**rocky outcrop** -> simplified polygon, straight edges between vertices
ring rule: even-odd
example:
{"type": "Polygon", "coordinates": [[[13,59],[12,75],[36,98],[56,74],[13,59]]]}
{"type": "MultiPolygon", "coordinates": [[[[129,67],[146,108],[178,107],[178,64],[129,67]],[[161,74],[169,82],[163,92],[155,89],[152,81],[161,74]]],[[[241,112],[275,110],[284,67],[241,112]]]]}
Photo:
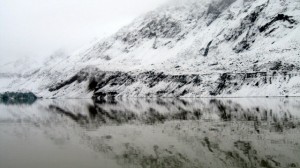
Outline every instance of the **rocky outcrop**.
{"type": "MultiPolygon", "coordinates": [[[[282,64],[279,62],[275,62],[264,66],[264,68],[269,66],[269,71],[258,71],[238,73],[203,74],[192,74],[174,75],[161,72],[160,73],[152,71],[138,73],[132,72],[119,72],[95,70],[91,71],[86,69],[66,80],[53,85],[49,88],[49,92],[58,93],[67,92],[69,88],[72,88],[77,85],[83,85],[86,92],[93,92],[93,99],[100,102],[106,99],[112,99],[116,97],[210,97],[214,96],[221,97],[245,96],[242,93],[249,94],[248,92],[256,93],[263,89],[264,91],[259,96],[294,96],[299,95],[298,85],[292,86],[294,87],[291,91],[287,86],[291,87],[300,75],[296,71],[298,68],[291,65],[282,64]]],[[[261,69],[255,66],[254,69],[261,69]]]]}

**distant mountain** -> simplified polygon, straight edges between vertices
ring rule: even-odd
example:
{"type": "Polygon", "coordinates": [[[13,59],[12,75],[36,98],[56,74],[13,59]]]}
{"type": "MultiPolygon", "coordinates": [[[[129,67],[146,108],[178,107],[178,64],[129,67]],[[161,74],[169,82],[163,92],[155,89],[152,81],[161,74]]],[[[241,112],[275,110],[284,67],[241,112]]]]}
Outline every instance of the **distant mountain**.
{"type": "Polygon", "coordinates": [[[293,96],[300,95],[300,0],[174,0],[165,5],[138,18],[112,36],[96,43],[69,56],[48,59],[43,67],[33,73],[16,79],[8,87],[4,86],[1,90],[17,90],[26,88],[34,92],[39,96],[50,97],[91,97],[98,98],[115,96],[152,97],[160,96],[165,97],[237,96],[293,96]]]}

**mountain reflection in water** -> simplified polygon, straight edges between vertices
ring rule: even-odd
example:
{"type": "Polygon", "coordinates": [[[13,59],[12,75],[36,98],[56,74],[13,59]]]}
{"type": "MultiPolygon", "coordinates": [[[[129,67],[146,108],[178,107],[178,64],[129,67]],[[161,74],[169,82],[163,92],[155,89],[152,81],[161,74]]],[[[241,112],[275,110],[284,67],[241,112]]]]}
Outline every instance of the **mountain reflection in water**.
{"type": "Polygon", "coordinates": [[[168,167],[172,168],[193,167],[211,167],[215,168],[222,167],[299,167],[300,145],[300,98],[255,98],[251,99],[137,99],[115,100],[95,103],[91,100],[39,100],[32,105],[0,105],[0,167],[54,167],[102,167],[106,168],[113,167],[147,167],[151,168],[168,167]]]}

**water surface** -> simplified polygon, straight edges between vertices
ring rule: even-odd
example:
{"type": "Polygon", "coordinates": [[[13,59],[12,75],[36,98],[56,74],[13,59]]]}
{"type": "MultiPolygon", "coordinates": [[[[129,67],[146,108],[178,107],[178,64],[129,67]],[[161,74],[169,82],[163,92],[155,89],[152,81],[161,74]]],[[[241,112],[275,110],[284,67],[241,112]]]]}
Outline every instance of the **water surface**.
{"type": "Polygon", "coordinates": [[[117,167],[154,168],[188,168],[250,167],[300,167],[300,98],[254,98],[252,99],[137,99],[115,100],[95,103],[91,100],[39,100],[32,104],[20,104],[16,105],[0,104],[0,168],[82,168],[113,168],[117,167]]]}

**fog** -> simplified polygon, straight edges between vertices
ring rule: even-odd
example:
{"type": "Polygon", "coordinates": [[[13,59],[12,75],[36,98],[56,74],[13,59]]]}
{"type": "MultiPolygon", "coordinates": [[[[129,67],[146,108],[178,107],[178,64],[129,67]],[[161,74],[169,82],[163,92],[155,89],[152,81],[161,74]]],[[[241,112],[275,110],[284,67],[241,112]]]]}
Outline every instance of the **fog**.
{"type": "Polygon", "coordinates": [[[23,58],[32,58],[36,60],[42,60],[57,50],[64,50],[67,54],[75,50],[96,40],[110,35],[123,26],[128,24],[135,18],[154,9],[168,0],[20,0],[0,0],[0,65],[5,63],[23,58]]]}

